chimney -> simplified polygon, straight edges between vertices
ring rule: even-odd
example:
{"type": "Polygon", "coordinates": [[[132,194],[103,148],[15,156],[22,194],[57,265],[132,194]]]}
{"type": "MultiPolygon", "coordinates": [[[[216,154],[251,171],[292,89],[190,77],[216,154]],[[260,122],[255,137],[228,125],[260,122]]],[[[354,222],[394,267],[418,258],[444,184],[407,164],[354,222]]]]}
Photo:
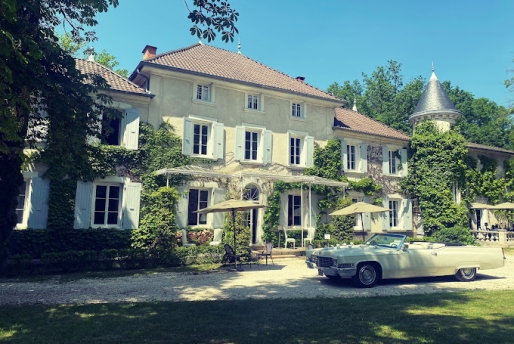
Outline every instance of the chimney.
{"type": "Polygon", "coordinates": [[[296,79],[297,80],[303,83],[305,82],[305,77],[301,76],[297,76],[296,79]]]}
{"type": "Polygon", "coordinates": [[[157,48],[157,47],[146,45],[142,52],[143,54],[143,60],[146,60],[155,56],[156,56],[157,48]]]}

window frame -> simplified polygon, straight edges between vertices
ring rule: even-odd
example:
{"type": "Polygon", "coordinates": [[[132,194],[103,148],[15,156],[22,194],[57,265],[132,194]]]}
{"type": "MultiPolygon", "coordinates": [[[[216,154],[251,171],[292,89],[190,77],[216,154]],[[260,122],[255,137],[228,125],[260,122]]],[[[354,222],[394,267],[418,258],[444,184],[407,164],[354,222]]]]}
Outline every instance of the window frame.
{"type": "Polygon", "coordinates": [[[396,156],[397,154],[398,156],[398,151],[396,150],[389,150],[389,174],[392,175],[397,175],[398,173],[398,160],[396,156]]]}
{"type": "Polygon", "coordinates": [[[389,204],[389,208],[388,206],[389,212],[389,228],[392,229],[398,228],[400,223],[401,216],[399,216],[400,208],[401,204],[401,200],[395,199],[390,199],[388,200],[389,204]]]}
{"type": "Polygon", "coordinates": [[[204,188],[198,188],[192,187],[194,188],[189,188],[187,195],[187,215],[186,222],[187,226],[196,227],[206,227],[208,224],[207,214],[203,214],[195,213],[195,211],[208,207],[210,202],[211,194],[211,190],[204,188]],[[197,191],[197,197],[196,208],[192,209],[191,206],[191,191],[197,191]],[[193,216],[196,218],[196,223],[190,223],[190,221],[193,216]],[[206,195],[207,199],[204,201],[202,201],[202,194],[206,195]],[[205,207],[200,207],[202,202],[204,203],[205,207]]]}
{"type": "Polygon", "coordinates": [[[299,101],[290,101],[289,110],[289,116],[291,119],[300,120],[305,120],[307,116],[307,107],[305,102],[299,101]],[[298,106],[300,107],[300,111],[299,116],[294,114],[297,114],[298,110],[298,106]]]}
{"type": "Polygon", "coordinates": [[[295,194],[288,194],[287,201],[287,226],[290,227],[301,227],[303,222],[302,213],[302,207],[303,207],[301,195],[295,194]],[[299,215],[294,215],[294,211],[297,209],[301,210],[299,215]],[[299,200],[299,205],[295,205],[295,200],[299,200]],[[299,224],[295,224],[295,219],[299,219],[299,224]]]}
{"type": "MultiPolygon", "coordinates": [[[[216,119],[207,117],[192,115],[183,118],[182,147],[182,154],[193,157],[198,158],[216,160],[224,158],[224,127],[223,123],[218,123],[216,119]],[[195,125],[203,126],[207,126],[207,150],[206,154],[195,154],[195,125]]],[[[199,148],[198,152],[201,152],[200,147],[199,148]]]]}
{"type": "MultiPolygon", "coordinates": [[[[18,207],[20,206],[19,202],[17,202],[16,210],[17,214],[21,209],[22,213],[21,218],[21,222],[17,222],[15,228],[18,229],[26,229],[28,226],[28,215],[30,211],[30,209],[28,209],[30,197],[31,184],[31,180],[29,179],[24,179],[25,190],[23,202],[23,206],[22,208],[18,207]]],[[[20,192],[18,191],[17,201],[19,201],[19,197],[21,196],[20,192]]]]}
{"type": "Polygon", "coordinates": [[[244,103],[244,110],[248,112],[255,113],[264,113],[264,98],[263,94],[258,92],[247,91],[243,94],[245,94],[244,103]],[[257,109],[248,106],[249,104],[249,97],[252,97],[257,100],[257,109]]]}
{"type": "Polygon", "coordinates": [[[314,136],[309,136],[307,132],[303,132],[292,130],[287,131],[287,166],[294,168],[305,168],[313,166],[314,136]],[[300,150],[299,155],[300,159],[299,163],[291,162],[292,154],[292,139],[300,139],[300,144],[299,146],[300,150]]]}
{"type": "Polygon", "coordinates": [[[193,86],[192,101],[197,104],[212,105],[214,105],[215,101],[215,86],[213,82],[207,81],[196,81],[198,82],[194,82],[193,86]],[[203,98],[204,92],[203,91],[205,87],[206,88],[208,89],[208,95],[207,99],[203,98]],[[202,89],[201,95],[202,94],[201,98],[198,98],[198,94],[199,88],[200,86],[202,89]]]}
{"type": "Polygon", "coordinates": [[[117,182],[94,182],[93,185],[91,200],[92,205],[90,222],[91,228],[115,228],[122,229],[122,216],[124,188],[124,184],[117,182]],[[97,188],[100,186],[106,186],[108,191],[106,193],[106,201],[104,207],[104,220],[102,224],[95,224],[95,215],[97,212],[96,208],[97,194],[97,188]],[[110,200],[110,187],[118,187],[118,206],[116,220],[117,218],[116,224],[109,224],[108,221],[109,208],[109,204],[108,200],[110,200]]]}
{"type": "Polygon", "coordinates": [[[349,171],[357,171],[358,169],[358,165],[357,161],[358,161],[357,145],[350,142],[351,143],[347,143],[346,147],[347,151],[347,155],[346,170],[349,171]],[[349,166],[352,162],[351,156],[353,155],[353,167],[349,166]],[[353,154],[350,153],[351,148],[353,148],[353,154]]]}

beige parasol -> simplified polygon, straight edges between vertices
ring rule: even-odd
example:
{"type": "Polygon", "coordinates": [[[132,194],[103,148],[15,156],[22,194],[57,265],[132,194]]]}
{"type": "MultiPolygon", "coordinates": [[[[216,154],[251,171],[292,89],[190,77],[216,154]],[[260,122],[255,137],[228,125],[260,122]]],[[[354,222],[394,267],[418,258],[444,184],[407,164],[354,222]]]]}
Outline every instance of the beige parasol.
{"type": "MultiPolygon", "coordinates": [[[[370,204],[363,202],[357,202],[339,210],[333,212],[328,215],[333,216],[338,216],[353,215],[367,213],[384,212],[389,211],[389,209],[382,207],[370,204]]],[[[362,234],[364,240],[365,234],[364,224],[362,216],[361,215],[362,227],[363,231],[362,234]]]]}
{"type": "MultiPolygon", "coordinates": [[[[236,200],[227,200],[205,208],[201,209],[195,212],[203,214],[219,212],[231,212],[233,221],[234,241],[234,252],[236,252],[236,239],[235,216],[235,211],[244,211],[254,209],[263,208],[267,206],[250,201],[236,200]]],[[[234,259],[236,270],[237,268],[237,259],[234,259]]]]}

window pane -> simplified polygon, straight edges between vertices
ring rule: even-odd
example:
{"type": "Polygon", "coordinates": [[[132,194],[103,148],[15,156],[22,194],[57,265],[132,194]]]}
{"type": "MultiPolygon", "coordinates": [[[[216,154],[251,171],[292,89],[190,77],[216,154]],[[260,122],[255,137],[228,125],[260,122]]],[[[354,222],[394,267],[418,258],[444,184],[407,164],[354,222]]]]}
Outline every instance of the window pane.
{"type": "Polygon", "coordinates": [[[109,198],[114,199],[119,199],[120,189],[120,187],[118,186],[110,186],[109,198]]]}
{"type": "Polygon", "coordinates": [[[197,99],[202,99],[202,87],[203,86],[199,85],[197,87],[197,99]]]}
{"type": "Polygon", "coordinates": [[[117,225],[118,221],[118,213],[116,212],[110,212],[108,213],[107,224],[112,225],[117,225]]]}
{"type": "Polygon", "coordinates": [[[99,198],[106,198],[107,194],[107,186],[103,185],[100,185],[96,186],[96,197],[99,198]]]}
{"type": "Polygon", "coordinates": [[[101,211],[101,212],[105,211],[106,201],[106,199],[101,199],[97,198],[95,201],[95,211],[101,211]]]}
{"type": "Polygon", "coordinates": [[[193,212],[199,209],[197,209],[198,205],[198,199],[199,195],[198,194],[199,190],[195,189],[191,189],[189,192],[188,209],[188,225],[197,225],[197,222],[198,214],[193,212]]]}
{"type": "Polygon", "coordinates": [[[251,109],[252,107],[252,96],[250,95],[249,94],[248,99],[247,107],[251,109]]]}
{"type": "Polygon", "coordinates": [[[110,199],[109,202],[108,211],[118,211],[119,201],[118,199],[110,199]]]}
{"type": "Polygon", "coordinates": [[[97,225],[103,225],[104,223],[104,212],[95,212],[94,215],[94,224],[97,225]]]}

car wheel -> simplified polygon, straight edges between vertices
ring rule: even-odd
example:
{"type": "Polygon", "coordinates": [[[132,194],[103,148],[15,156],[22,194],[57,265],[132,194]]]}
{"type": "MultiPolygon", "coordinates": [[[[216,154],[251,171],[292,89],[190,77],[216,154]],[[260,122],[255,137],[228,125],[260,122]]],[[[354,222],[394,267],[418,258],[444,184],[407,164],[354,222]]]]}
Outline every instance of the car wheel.
{"type": "Polygon", "coordinates": [[[376,285],[379,279],[379,274],[376,265],[369,263],[365,263],[358,266],[357,273],[353,278],[355,284],[359,287],[366,288],[370,288],[376,285]]]}
{"type": "Polygon", "coordinates": [[[326,277],[332,280],[337,280],[341,278],[339,275],[334,275],[336,276],[330,275],[325,275],[326,277]]]}
{"type": "Polygon", "coordinates": [[[461,268],[463,269],[459,269],[455,275],[456,279],[462,282],[469,282],[475,280],[476,275],[477,273],[477,269],[475,268],[461,268]]]}

